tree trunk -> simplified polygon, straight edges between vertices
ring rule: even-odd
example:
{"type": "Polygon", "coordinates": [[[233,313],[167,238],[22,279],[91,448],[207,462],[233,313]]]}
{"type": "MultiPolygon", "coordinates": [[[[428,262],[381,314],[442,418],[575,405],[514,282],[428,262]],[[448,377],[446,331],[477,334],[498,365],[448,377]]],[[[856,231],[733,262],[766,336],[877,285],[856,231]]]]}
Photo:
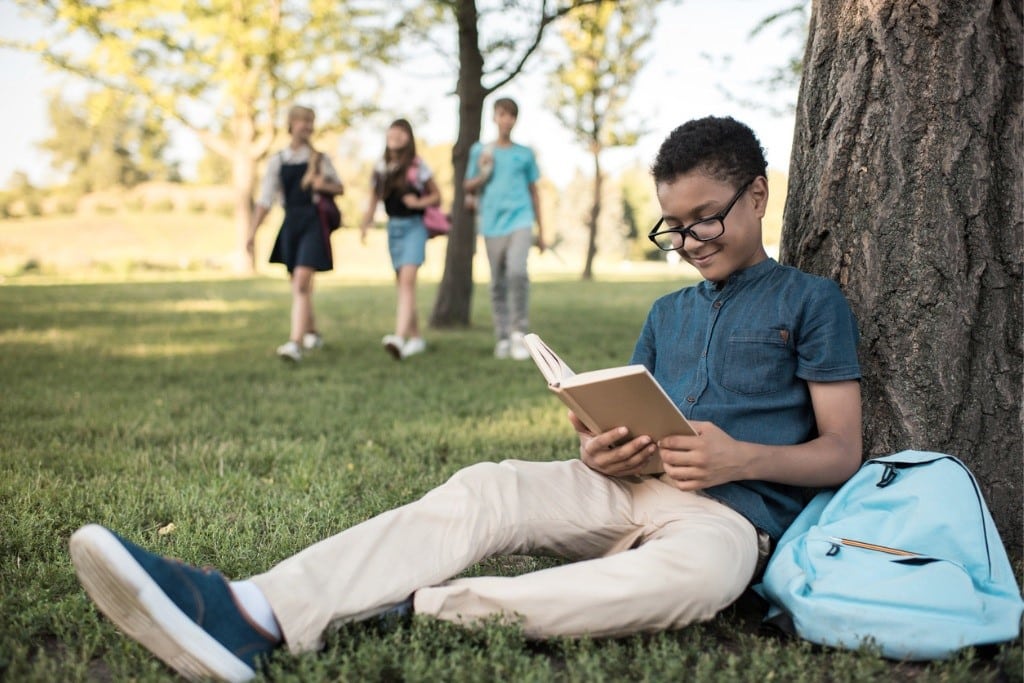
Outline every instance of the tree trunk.
{"type": "Polygon", "coordinates": [[[597,240],[599,221],[602,208],[603,175],[600,163],[600,156],[601,148],[595,145],[593,149],[594,175],[594,194],[589,219],[589,229],[588,244],[584,269],[581,278],[585,280],[593,280],[593,264],[597,251],[597,240]]]}
{"type": "Polygon", "coordinates": [[[445,267],[430,321],[431,327],[469,326],[473,286],[473,258],[476,242],[475,212],[466,210],[462,184],[468,163],[470,148],[480,135],[484,100],[487,92],[481,83],[483,72],[483,60],[478,41],[477,12],[474,0],[459,0],[455,9],[458,29],[459,72],[456,90],[459,100],[459,130],[452,152],[454,175],[454,197],[452,207],[452,228],[448,236],[445,267]]]}
{"type": "Polygon", "coordinates": [[[798,105],[781,252],[781,260],[840,282],[861,325],[865,453],[874,456],[904,449],[934,450],[959,456],[976,474],[1009,552],[1022,556],[1022,263],[1022,102],[1022,19],[1020,3],[1009,0],[920,0],[817,0],[812,15],[798,105]]]}

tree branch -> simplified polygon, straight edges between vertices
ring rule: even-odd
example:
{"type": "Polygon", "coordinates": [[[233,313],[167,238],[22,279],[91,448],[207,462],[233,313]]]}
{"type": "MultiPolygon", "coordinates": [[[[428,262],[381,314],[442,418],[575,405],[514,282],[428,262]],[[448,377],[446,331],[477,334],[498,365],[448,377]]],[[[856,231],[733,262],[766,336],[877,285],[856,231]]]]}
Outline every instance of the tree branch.
{"type": "Polygon", "coordinates": [[[488,86],[484,86],[484,92],[489,95],[514,79],[523,69],[527,61],[537,49],[542,41],[546,27],[554,21],[581,7],[598,4],[604,0],[575,0],[566,6],[555,9],[551,14],[547,13],[547,0],[543,0],[541,7],[541,16],[532,42],[521,56],[517,64],[496,82],[488,86]]]}

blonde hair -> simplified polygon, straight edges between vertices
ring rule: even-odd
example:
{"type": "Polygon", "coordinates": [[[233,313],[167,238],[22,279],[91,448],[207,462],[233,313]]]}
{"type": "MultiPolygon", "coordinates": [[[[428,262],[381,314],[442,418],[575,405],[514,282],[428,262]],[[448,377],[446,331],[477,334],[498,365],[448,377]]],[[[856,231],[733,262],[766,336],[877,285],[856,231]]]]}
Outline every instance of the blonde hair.
{"type": "MultiPolygon", "coordinates": [[[[302,189],[309,189],[312,184],[314,178],[318,175],[320,162],[321,153],[316,150],[311,143],[307,143],[310,149],[310,155],[307,169],[300,182],[302,189]]],[[[297,119],[306,119],[315,120],[315,113],[313,109],[300,105],[293,105],[289,110],[287,116],[287,131],[290,135],[292,131],[292,123],[297,119]]]]}

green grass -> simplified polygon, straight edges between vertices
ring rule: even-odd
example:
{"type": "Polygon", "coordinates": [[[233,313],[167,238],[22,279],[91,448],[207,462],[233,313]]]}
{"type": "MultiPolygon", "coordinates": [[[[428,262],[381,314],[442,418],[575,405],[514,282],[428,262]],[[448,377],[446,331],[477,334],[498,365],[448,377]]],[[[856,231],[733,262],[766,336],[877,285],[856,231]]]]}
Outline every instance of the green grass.
{"type": "MultiPolygon", "coordinates": [[[[473,329],[428,333],[429,352],[399,365],[378,347],[393,320],[394,288],[325,280],[315,299],[328,346],[294,368],[272,356],[285,335],[289,300],[283,278],[246,280],[6,285],[0,295],[0,680],[23,681],[173,681],[171,672],[100,617],[76,582],[65,547],[70,533],[85,522],[102,522],[148,547],[240,577],[261,571],[312,542],[422,494],[463,466],[483,460],[568,458],[576,445],[560,404],[548,394],[533,364],[493,361],[485,289],[477,287],[473,329]]],[[[965,653],[951,662],[897,665],[868,653],[832,652],[780,637],[759,625],[763,605],[749,594],[713,621],[677,632],[616,640],[527,642],[515,627],[495,623],[471,630],[423,619],[389,632],[353,624],[330,636],[323,653],[274,657],[266,676],[273,681],[678,681],[1020,681],[1021,645],[965,653]]],[[[630,283],[537,282],[534,286],[533,325],[578,371],[626,361],[650,301],[679,284],[665,280],[630,283]]],[[[517,557],[490,560],[467,571],[513,574],[550,564],[548,560],[517,557]]],[[[434,284],[422,291],[421,311],[433,301],[434,284]]]]}

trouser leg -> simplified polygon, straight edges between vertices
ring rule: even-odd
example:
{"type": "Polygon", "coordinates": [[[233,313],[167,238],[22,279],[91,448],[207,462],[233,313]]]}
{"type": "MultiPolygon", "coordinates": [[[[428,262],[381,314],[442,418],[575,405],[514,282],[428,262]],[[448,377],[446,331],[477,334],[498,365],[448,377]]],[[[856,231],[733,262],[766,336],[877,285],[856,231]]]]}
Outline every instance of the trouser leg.
{"type": "Polygon", "coordinates": [[[568,564],[515,577],[477,577],[457,579],[443,585],[422,589],[415,594],[415,611],[463,624],[497,614],[518,619],[527,635],[536,638],[555,636],[615,636],[676,628],[709,619],[737,599],[752,579],[758,556],[757,530],[738,513],[707,497],[678,490],[652,478],[635,491],[634,498],[638,519],[648,530],[639,547],[596,559],[568,564]]]}
{"type": "Polygon", "coordinates": [[[509,243],[507,259],[508,303],[510,329],[514,331],[525,332],[529,331],[528,315],[529,299],[528,257],[533,241],[533,234],[531,228],[517,230],[509,235],[509,243]]]}
{"type": "Polygon", "coordinates": [[[507,275],[509,236],[485,237],[485,243],[491,275],[489,289],[490,295],[494,330],[497,339],[508,339],[510,332],[510,326],[508,304],[508,286],[507,275]]]}
{"type": "Polygon", "coordinates": [[[595,473],[577,460],[542,463],[516,461],[478,464],[456,473],[451,479],[416,502],[382,514],[312,546],[252,579],[266,595],[292,652],[319,648],[325,630],[332,624],[369,617],[405,599],[417,589],[442,582],[481,559],[494,554],[536,552],[574,558],[595,557],[630,544],[635,536],[628,485],[595,473]]]}

